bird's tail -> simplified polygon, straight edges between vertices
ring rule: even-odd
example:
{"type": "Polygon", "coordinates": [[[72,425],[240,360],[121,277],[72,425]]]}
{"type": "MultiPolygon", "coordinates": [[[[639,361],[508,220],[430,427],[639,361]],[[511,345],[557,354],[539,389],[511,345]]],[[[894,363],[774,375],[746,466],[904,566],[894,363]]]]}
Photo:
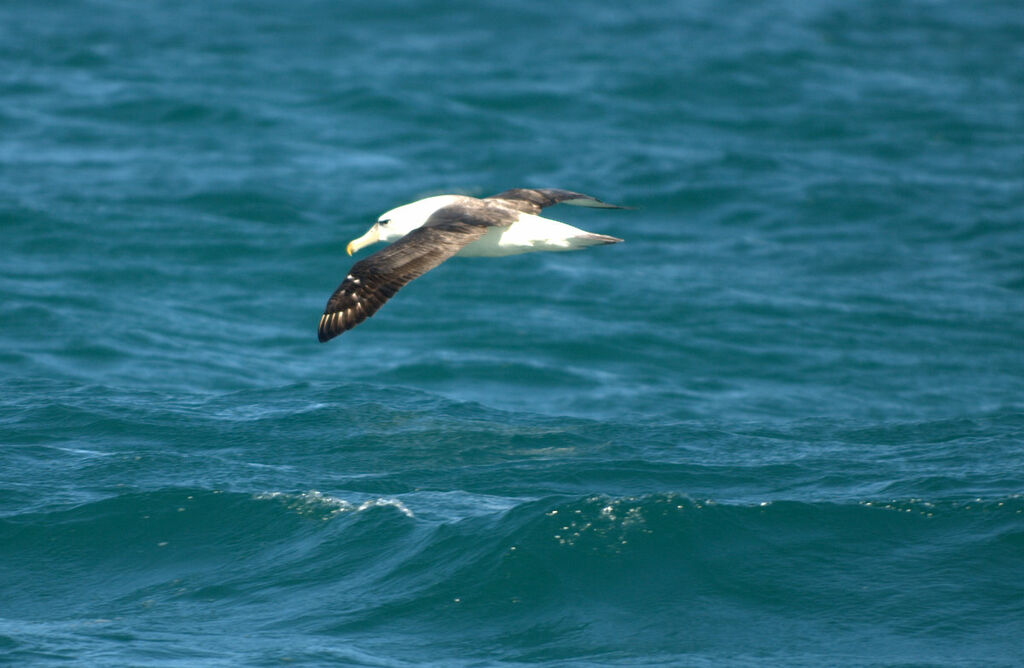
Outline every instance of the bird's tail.
{"type": "Polygon", "coordinates": [[[623,239],[607,235],[591,233],[587,233],[570,239],[574,247],[583,247],[595,245],[620,243],[624,241],[623,239]]]}

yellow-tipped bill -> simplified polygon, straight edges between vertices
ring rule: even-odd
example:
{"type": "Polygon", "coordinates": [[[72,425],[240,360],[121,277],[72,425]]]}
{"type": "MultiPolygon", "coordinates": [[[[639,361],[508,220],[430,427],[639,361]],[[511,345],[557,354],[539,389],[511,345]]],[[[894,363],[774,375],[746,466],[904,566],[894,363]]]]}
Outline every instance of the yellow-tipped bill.
{"type": "Polygon", "coordinates": [[[365,234],[358,238],[351,241],[347,246],[347,253],[351,256],[360,249],[378,242],[380,240],[378,227],[375,223],[365,234]]]}

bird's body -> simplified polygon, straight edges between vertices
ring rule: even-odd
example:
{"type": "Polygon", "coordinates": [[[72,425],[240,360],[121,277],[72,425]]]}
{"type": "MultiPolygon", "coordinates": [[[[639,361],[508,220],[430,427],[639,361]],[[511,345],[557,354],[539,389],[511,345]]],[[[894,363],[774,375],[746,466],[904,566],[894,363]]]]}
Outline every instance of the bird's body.
{"type": "Polygon", "coordinates": [[[593,233],[537,215],[543,208],[560,202],[598,208],[622,208],[579,193],[553,189],[514,189],[483,199],[460,195],[443,195],[425,198],[386,212],[368,232],[348,245],[349,254],[378,241],[394,242],[388,247],[356,263],[328,301],[318,329],[319,339],[323,342],[350,329],[370,316],[402,286],[451,257],[495,257],[541,251],[567,251],[600,244],[619,243],[622,239],[593,233]]]}
{"type": "Polygon", "coordinates": [[[515,223],[506,228],[490,227],[480,239],[469,244],[456,253],[456,257],[497,257],[531,252],[546,251],[551,252],[573,250],[604,243],[615,243],[603,235],[592,234],[567,224],[531,214],[521,213],[515,223]]]}

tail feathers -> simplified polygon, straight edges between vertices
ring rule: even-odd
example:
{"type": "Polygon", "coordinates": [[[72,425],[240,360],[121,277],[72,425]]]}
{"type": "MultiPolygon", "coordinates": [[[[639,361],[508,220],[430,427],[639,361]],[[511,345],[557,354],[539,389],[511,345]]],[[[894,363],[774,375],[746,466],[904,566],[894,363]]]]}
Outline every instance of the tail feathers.
{"type": "Polygon", "coordinates": [[[575,248],[579,248],[597,245],[620,243],[624,241],[623,239],[607,235],[591,233],[588,233],[571,238],[571,245],[575,248]]]}
{"type": "Polygon", "coordinates": [[[593,239],[595,243],[602,244],[609,244],[620,243],[624,241],[624,239],[618,238],[613,236],[598,234],[590,234],[589,236],[593,239]]]}

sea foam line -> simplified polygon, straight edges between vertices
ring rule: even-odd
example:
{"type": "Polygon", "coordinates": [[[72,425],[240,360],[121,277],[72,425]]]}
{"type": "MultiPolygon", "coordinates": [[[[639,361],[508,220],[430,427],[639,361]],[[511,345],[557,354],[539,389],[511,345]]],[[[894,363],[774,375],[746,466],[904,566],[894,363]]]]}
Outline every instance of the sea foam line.
{"type": "Polygon", "coordinates": [[[272,499],[284,501],[288,507],[304,514],[315,513],[321,510],[325,510],[328,517],[349,512],[359,512],[378,507],[394,507],[407,517],[414,517],[412,511],[400,501],[396,499],[379,497],[366,500],[360,503],[353,503],[344,499],[324,494],[316,490],[300,493],[268,492],[255,495],[255,499],[262,500],[272,499]]]}

